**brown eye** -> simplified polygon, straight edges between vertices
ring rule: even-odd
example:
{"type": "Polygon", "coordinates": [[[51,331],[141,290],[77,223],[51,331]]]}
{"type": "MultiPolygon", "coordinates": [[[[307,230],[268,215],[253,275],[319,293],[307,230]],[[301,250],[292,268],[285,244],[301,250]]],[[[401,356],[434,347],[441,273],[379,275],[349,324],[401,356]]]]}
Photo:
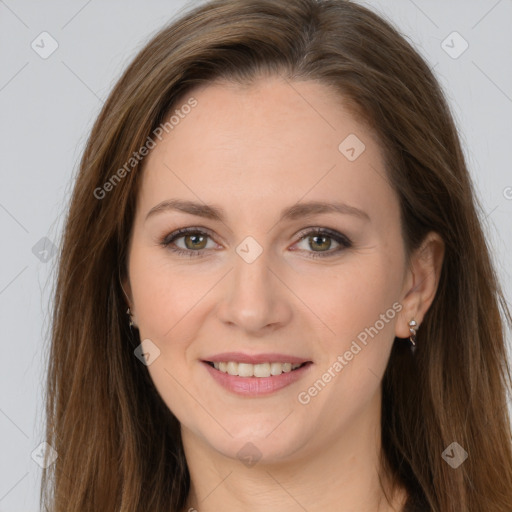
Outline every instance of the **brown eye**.
{"type": "Polygon", "coordinates": [[[207,250],[207,243],[211,236],[204,231],[196,228],[183,228],[172,233],[167,236],[160,242],[162,246],[177,254],[191,257],[204,256],[204,251],[207,250]],[[179,240],[183,239],[184,246],[176,245],[179,240]]]}
{"type": "Polygon", "coordinates": [[[307,237],[309,238],[308,239],[311,248],[318,247],[320,250],[325,249],[330,249],[330,248],[332,244],[332,240],[329,236],[321,235],[315,235],[307,237]]]}
{"type": "Polygon", "coordinates": [[[205,241],[207,240],[207,236],[205,236],[198,234],[191,234],[183,236],[178,238],[183,238],[185,242],[185,246],[189,249],[193,250],[196,249],[204,249],[206,245],[205,241]]]}
{"type": "Polygon", "coordinates": [[[344,235],[335,231],[317,228],[319,229],[312,230],[303,234],[300,241],[301,243],[305,242],[306,250],[312,258],[332,256],[339,253],[345,249],[352,246],[352,242],[344,235]],[[335,250],[330,250],[332,246],[333,241],[339,245],[333,249],[335,250]]]}

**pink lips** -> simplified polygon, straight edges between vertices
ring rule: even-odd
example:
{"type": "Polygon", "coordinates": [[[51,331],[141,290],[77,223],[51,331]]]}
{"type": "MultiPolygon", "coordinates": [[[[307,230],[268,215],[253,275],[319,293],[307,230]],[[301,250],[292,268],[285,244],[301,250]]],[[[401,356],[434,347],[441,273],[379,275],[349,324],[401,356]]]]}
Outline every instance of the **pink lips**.
{"type": "Polygon", "coordinates": [[[307,360],[292,356],[281,354],[266,354],[250,355],[239,353],[224,353],[209,357],[201,362],[202,364],[216,382],[229,391],[238,395],[249,397],[265,396],[275,392],[299,380],[308,372],[312,362],[307,360]],[[241,363],[257,364],[267,362],[276,362],[298,364],[307,363],[302,366],[289,372],[284,372],[279,375],[267,377],[247,377],[233,376],[216,369],[207,362],[227,362],[234,361],[241,363]]]}

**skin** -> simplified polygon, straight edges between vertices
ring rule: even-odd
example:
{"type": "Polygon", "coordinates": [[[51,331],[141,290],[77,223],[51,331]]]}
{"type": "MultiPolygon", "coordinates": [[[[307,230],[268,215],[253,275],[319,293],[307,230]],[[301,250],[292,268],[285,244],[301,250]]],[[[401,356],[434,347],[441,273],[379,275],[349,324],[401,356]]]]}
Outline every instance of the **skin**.
{"type": "Polygon", "coordinates": [[[419,326],[434,297],[443,259],[443,241],[433,232],[407,262],[401,231],[398,197],[387,181],[382,157],[376,136],[348,112],[333,91],[317,81],[289,82],[279,77],[261,77],[249,87],[223,82],[202,85],[191,93],[199,103],[147,156],[130,242],[128,278],[124,285],[141,340],[150,339],[161,353],[147,368],[162,398],[182,424],[183,441],[192,483],[186,510],[192,507],[200,512],[245,510],[316,511],[398,511],[406,495],[400,491],[387,503],[379,482],[381,383],[395,336],[409,338],[408,321],[414,318],[419,326]],[[313,362],[304,378],[268,396],[251,398],[238,396],[219,386],[204,368],[201,359],[227,351],[292,354],[313,362]],[[297,397],[325,373],[364,329],[371,326],[397,302],[402,308],[307,405],[300,403],[297,397]],[[282,208],[312,200],[344,202],[368,213],[369,221],[348,214],[324,213],[279,223],[282,208]],[[218,205],[226,211],[224,223],[173,210],[146,217],[150,209],[171,197],[218,205]],[[184,226],[210,231],[206,241],[189,236],[175,240],[174,245],[191,252],[203,249],[204,257],[188,258],[160,245],[161,239],[184,226]],[[310,227],[330,228],[348,237],[354,245],[336,253],[337,241],[298,237],[310,227]],[[357,159],[350,162],[337,148],[349,134],[355,134],[367,146],[357,159]],[[249,235],[262,247],[262,254],[249,265],[235,249],[249,235]],[[262,456],[251,468],[245,465],[236,454],[250,441],[262,456]],[[313,259],[320,252],[333,255],[313,259]]]}

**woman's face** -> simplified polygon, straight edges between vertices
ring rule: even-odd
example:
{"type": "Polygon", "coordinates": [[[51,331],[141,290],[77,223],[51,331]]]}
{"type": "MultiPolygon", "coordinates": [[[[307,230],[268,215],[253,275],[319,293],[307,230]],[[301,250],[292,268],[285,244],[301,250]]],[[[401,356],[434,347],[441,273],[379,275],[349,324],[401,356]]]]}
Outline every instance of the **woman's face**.
{"type": "Polygon", "coordinates": [[[411,283],[406,265],[397,196],[386,180],[383,158],[373,134],[344,109],[332,91],[318,82],[287,82],[278,78],[262,78],[251,86],[216,83],[193,90],[197,106],[180,110],[179,120],[147,156],[130,245],[128,290],[135,322],[148,357],[150,375],[164,401],[179,420],[185,434],[229,457],[261,457],[267,461],[288,460],[329,447],[349,433],[374,431],[380,404],[380,384],[395,336],[408,332],[402,302],[411,283]],[[173,237],[177,230],[186,228],[192,231],[173,237]],[[171,208],[170,202],[178,203],[188,208],[171,208]]]}

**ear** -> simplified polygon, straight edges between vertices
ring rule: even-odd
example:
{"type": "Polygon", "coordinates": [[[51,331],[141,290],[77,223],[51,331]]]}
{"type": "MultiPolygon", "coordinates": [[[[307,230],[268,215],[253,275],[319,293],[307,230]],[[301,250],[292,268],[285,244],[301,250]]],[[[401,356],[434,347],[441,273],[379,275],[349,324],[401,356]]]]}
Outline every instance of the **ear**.
{"type": "Polygon", "coordinates": [[[402,298],[400,302],[403,306],[395,326],[395,335],[400,338],[408,338],[410,335],[408,322],[414,319],[419,327],[432,303],[438,287],[445,250],[445,244],[441,237],[435,232],[429,232],[420,246],[411,256],[402,291],[402,298]]]}
{"type": "Polygon", "coordinates": [[[125,275],[120,281],[125,297],[127,304],[127,305],[130,309],[130,310],[133,316],[134,314],[134,307],[132,297],[132,292],[130,283],[129,279],[127,275],[125,275]]]}
{"type": "Polygon", "coordinates": [[[129,310],[130,318],[133,323],[132,325],[137,328],[138,328],[133,300],[132,299],[132,292],[130,282],[128,276],[124,276],[120,281],[125,297],[129,310]]]}

